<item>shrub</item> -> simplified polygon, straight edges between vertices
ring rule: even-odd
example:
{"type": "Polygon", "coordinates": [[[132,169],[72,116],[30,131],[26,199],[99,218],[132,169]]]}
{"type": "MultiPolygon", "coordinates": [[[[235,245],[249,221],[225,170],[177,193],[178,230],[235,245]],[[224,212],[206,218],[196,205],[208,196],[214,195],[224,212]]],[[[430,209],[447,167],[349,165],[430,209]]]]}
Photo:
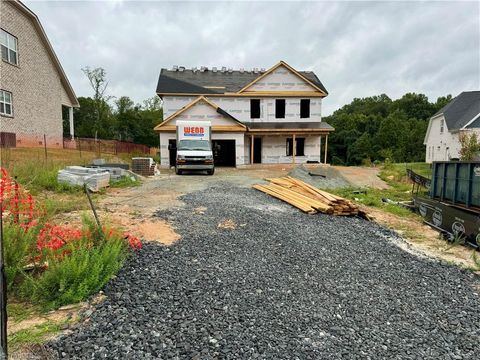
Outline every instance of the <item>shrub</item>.
{"type": "Polygon", "coordinates": [[[32,228],[26,229],[19,225],[6,222],[3,227],[4,245],[4,255],[7,284],[7,289],[11,290],[14,283],[19,281],[19,276],[23,273],[24,269],[32,260],[31,256],[34,251],[37,234],[37,228],[32,228]]]}
{"type": "Polygon", "coordinates": [[[24,282],[21,292],[25,294],[30,293],[29,297],[40,303],[46,308],[55,308],[63,305],[81,301],[99,291],[120,268],[127,255],[127,244],[123,238],[115,237],[107,240],[97,247],[89,247],[89,240],[85,238],[79,241],[83,243],[83,247],[72,243],[67,245],[65,250],[70,251],[69,256],[51,257],[47,269],[37,276],[33,276],[24,282]]]}

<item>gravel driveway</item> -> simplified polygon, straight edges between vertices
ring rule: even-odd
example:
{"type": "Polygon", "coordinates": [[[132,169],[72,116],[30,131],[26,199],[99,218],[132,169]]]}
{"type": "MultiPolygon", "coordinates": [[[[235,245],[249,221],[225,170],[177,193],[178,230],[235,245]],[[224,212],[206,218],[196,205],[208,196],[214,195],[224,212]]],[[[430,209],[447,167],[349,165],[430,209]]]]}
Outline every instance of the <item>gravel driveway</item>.
{"type": "Polygon", "coordinates": [[[115,280],[106,287],[107,300],[99,305],[88,321],[77,326],[72,333],[49,345],[61,358],[167,359],[473,359],[479,357],[480,323],[479,281],[476,276],[452,266],[421,258],[401,250],[388,239],[392,234],[378,226],[360,219],[317,215],[306,215],[285,204],[252,189],[219,184],[184,196],[185,207],[159,211],[157,216],[171,221],[183,239],[169,247],[151,243],[131,258],[115,280]],[[218,228],[226,220],[232,220],[238,226],[234,229],[218,228]],[[196,207],[206,207],[205,212],[193,211],[196,207]]]}

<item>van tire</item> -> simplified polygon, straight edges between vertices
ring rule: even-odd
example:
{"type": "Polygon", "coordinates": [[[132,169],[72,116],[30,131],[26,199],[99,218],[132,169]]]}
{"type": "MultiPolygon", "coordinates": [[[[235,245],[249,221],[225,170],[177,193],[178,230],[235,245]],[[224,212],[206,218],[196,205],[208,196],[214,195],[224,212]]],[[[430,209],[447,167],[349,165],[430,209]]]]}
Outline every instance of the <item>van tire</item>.
{"type": "Polygon", "coordinates": [[[213,175],[214,174],[214,170],[216,169],[210,169],[212,170],[207,170],[207,174],[209,175],[213,175]]]}
{"type": "Polygon", "coordinates": [[[175,171],[176,175],[181,175],[182,174],[182,170],[181,170],[176,167],[175,166],[175,171]]]}

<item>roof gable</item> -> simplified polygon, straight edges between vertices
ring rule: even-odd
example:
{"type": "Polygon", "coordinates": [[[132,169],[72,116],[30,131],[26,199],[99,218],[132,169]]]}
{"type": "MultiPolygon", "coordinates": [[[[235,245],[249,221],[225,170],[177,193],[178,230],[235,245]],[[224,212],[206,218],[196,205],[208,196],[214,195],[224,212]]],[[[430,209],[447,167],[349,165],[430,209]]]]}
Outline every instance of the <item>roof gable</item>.
{"type": "Polygon", "coordinates": [[[246,129],[246,126],[210,100],[203,96],[199,96],[199,97],[174,113],[153,129],[156,130],[160,130],[168,125],[174,125],[172,120],[193,120],[212,121],[212,126],[218,125],[221,126],[235,125],[241,129],[246,129]],[[199,111],[195,111],[202,106],[207,106],[208,110],[204,108],[199,111]]]}
{"type": "MultiPolygon", "coordinates": [[[[297,71],[283,61],[281,61],[238,91],[240,93],[250,91],[310,91],[318,91],[326,95],[327,94],[322,84],[320,87],[319,80],[317,84],[303,74],[297,71]]],[[[316,77],[314,73],[309,73],[312,74],[316,77]]]]}
{"type": "Polygon", "coordinates": [[[480,91],[472,91],[468,92],[463,92],[453,99],[435,114],[432,118],[437,116],[443,114],[447,126],[450,131],[461,129],[468,126],[470,129],[475,122],[474,121],[480,113],[480,91]]]}

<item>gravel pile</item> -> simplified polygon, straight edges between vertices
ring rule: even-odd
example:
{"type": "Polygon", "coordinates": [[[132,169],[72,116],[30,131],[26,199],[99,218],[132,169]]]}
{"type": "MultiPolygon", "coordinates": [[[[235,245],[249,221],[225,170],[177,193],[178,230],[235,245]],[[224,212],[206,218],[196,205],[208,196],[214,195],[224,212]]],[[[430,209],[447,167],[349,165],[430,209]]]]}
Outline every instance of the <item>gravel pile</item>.
{"type": "Polygon", "coordinates": [[[75,327],[72,333],[49,345],[61,358],[181,359],[473,359],[479,356],[480,320],[479,281],[475,276],[456,267],[417,257],[400,249],[389,239],[393,234],[372,223],[359,219],[321,215],[307,215],[256,190],[220,185],[214,188],[184,196],[185,208],[158,212],[158,216],[172,222],[184,239],[169,247],[151,243],[129,260],[118,276],[104,289],[108,299],[96,308],[88,321],[75,327]],[[194,212],[200,206],[208,208],[203,212],[194,212]],[[217,225],[229,223],[228,229],[217,225]]]}
{"type": "Polygon", "coordinates": [[[333,167],[326,166],[313,169],[306,169],[303,165],[299,165],[291,171],[288,175],[296,178],[306,182],[314,186],[324,189],[328,189],[348,187],[353,186],[348,180],[344,178],[338,170],[333,167]]]}

